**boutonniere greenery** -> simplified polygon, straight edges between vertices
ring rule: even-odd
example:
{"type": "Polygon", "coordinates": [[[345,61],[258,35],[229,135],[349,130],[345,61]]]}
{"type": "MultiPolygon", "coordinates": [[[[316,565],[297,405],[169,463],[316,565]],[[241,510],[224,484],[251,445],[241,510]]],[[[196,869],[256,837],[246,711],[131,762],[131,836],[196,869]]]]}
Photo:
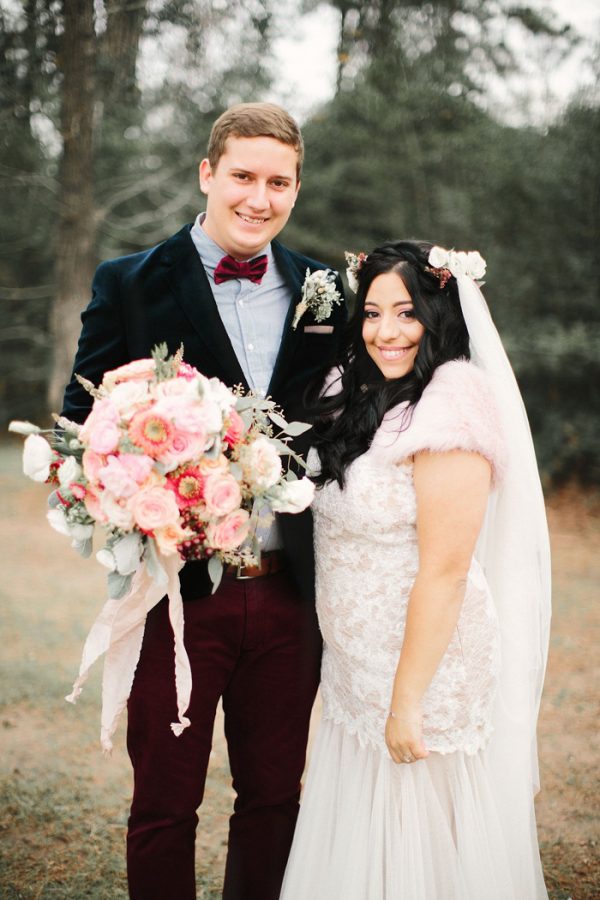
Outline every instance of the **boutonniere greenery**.
{"type": "Polygon", "coordinates": [[[307,267],[305,280],[302,289],[302,297],[296,308],[291,328],[295,330],[302,316],[309,310],[312,314],[316,322],[322,322],[330,317],[334,304],[341,304],[342,296],[335,286],[336,273],[331,269],[311,271],[307,267]]]}

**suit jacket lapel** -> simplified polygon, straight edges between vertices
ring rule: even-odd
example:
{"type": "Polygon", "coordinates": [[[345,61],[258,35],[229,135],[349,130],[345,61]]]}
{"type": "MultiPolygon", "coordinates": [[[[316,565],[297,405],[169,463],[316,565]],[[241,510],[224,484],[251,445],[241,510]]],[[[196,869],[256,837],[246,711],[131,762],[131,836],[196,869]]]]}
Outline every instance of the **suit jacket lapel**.
{"type": "MultiPolygon", "coordinates": [[[[165,250],[166,276],[171,292],[185,313],[209,353],[218,362],[224,373],[223,379],[229,386],[241,383],[248,390],[247,382],[222,321],[205,271],[189,234],[190,229],[187,225],[163,246],[165,250]]],[[[194,360],[187,360],[193,365],[194,360]]]]}
{"type": "Polygon", "coordinates": [[[302,339],[303,334],[301,324],[295,330],[291,327],[297,303],[300,301],[302,289],[305,277],[305,270],[300,268],[293,260],[288,250],[277,241],[272,241],[273,254],[278,267],[291,291],[291,298],[284,327],[283,335],[268,391],[270,395],[275,394],[286,379],[288,372],[292,370],[293,359],[302,339]]]}

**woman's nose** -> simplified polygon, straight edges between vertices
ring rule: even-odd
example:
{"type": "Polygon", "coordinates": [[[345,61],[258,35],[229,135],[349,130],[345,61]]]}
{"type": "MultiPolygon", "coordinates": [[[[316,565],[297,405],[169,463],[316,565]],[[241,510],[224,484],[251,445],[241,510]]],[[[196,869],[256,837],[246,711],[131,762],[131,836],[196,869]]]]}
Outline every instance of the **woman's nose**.
{"type": "Polygon", "coordinates": [[[384,315],[380,321],[379,332],[380,339],[389,341],[397,338],[401,330],[400,323],[396,315],[392,315],[390,316],[384,315]]]}

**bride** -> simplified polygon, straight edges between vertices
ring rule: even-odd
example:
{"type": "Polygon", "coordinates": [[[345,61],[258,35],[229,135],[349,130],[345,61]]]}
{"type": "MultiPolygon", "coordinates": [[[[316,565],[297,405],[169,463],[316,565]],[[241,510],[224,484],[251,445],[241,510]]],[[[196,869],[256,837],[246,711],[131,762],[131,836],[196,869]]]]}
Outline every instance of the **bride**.
{"type": "Polygon", "coordinates": [[[325,644],[322,672],[323,720],[318,731],[281,898],[290,900],[530,900],[547,897],[539,857],[532,800],[537,787],[536,721],[547,651],[549,620],[549,548],[543,501],[528,423],[514,376],[476,281],[484,275],[486,265],[478,253],[456,253],[421,242],[397,241],[351,259],[350,279],[357,284],[357,301],[341,363],[318,401],[312,462],[318,487],[314,503],[318,614],[325,644]]]}

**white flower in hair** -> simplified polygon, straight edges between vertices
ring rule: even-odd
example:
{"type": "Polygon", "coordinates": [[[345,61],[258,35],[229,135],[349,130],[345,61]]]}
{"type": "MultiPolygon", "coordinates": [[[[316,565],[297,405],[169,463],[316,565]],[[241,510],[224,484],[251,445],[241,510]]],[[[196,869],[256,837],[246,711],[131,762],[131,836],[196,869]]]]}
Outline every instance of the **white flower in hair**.
{"type": "Polygon", "coordinates": [[[367,254],[361,251],[360,253],[356,254],[352,252],[346,251],[344,253],[347,264],[346,273],[350,289],[356,294],[358,290],[358,274],[363,264],[367,258],[367,254]]]}
{"type": "Polygon", "coordinates": [[[444,273],[449,273],[455,277],[467,276],[478,282],[485,276],[486,268],[486,262],[477,251],[469,251],[469,252],[449,250],[435,245],[430,252],[428,260],[434,274],[438,276],[444,287],[448,276],[444,273]]]}

